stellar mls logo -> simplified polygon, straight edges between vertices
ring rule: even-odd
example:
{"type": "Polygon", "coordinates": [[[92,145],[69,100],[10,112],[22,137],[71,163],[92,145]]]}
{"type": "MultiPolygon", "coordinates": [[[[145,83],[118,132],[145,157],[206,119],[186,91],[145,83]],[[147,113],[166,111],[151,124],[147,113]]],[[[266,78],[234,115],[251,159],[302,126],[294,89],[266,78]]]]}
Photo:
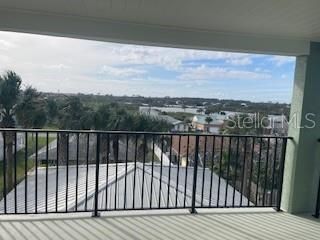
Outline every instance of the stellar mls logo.
{"type": "Polygon", "coordinates": [[[312,113],[308,113],[302,116],[297,113],[292,113],[289,119],[289,121],[285,115],[266,115],[259,113],[251,113],[247,114],[241,114],[234,116],[228,118],[228,128],[250,129],[257,128],[273,129],[274,128],[283,129],[287,129],[289,125],[290,127],[302,129],[304,128],[308,129],[312,129],[316,127],[317,120],[316,118],[316,114],[312,113]]]}
{"type": "Polygon", "coordinates": [[[294,128],[298,128],[301,129],[305,128],[308,129],[312,129],[316,127],[317,121],[317,115],[314,113],[307,113],[302,116],[298,113],[292,113],[288,122],[288,126],[289,125],[294,128]]]}

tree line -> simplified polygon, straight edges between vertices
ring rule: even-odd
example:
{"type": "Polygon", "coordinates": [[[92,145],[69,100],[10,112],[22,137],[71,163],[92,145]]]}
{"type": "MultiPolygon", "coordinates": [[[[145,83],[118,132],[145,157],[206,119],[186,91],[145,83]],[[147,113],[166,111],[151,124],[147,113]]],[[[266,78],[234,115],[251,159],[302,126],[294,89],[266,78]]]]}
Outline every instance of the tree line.
{"type": "Polygon", "coordinates": [[[116,103],[101,103],[96,106],[89,106],[84,104],[79,96],[66,96],[63,98],[56,99],[53,97],[47,97],[36,89],[28,85],[23,91],[21,77],[13,71],[8,71],[0,77],[0,126],[3,128],[12,128],[16,127],[29,128],[42,128],[48,126],[51,128],[60,129],[95,130],[116,130],[139,131],[169,131],[171,127],[167,122],[139,114],[138,111],[134,112],[127,108],[125,105],[116,103]]]}
{"type": "MultiPolygon", "coordinates": [[[[0,76],[0,128],[14,128],[18,127],[30,129],[37,129],[47,127],[58,129],[81,130],[116,130],[139,131],[158,131],[166,132],[171,129],[171,125],[164,121],[146,116],[140,115],[138,111],[132,111],[124,106],[116,103],[102,103],[95,106],[89,106],[84,104],[78,96],[66,96],[58,100],[53,97],[48,97],[31,86],[22,88],[22,79],[18,74],[13,71],[8,71],[0,76]]],[[[6,179],[8,189],[12,188],[14,180],[14,155],[15,133],[12,131],[2,131],[3,139],[5,143],[5,147],[6,163],[5,170],[7,174],[6,179]]],[[[68,135],[62,132],[57,135],[59,142],[59,152],[58,161],[62,164],[66,164],[68,139],[68,135]]],[[[109,140],[114,152],[118,151],[119,139],[113,138],[109,140]]],[[[102,152],[108,151],[109,145],[102,152]]]]}

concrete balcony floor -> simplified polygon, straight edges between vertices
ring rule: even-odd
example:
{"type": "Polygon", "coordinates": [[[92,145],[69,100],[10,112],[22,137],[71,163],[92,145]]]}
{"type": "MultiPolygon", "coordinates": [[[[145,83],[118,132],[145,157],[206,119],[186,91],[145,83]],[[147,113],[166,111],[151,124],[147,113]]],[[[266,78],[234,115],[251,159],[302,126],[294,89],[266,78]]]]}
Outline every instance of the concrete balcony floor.
{"type": "Polygon", "coordinates": [[[245,240],[252,239],[256,240],[269,239],[284,239],[299,240],[304,239],[313,240],[320,239],[320,221],[310,216],[302,215],[292,215],[285,213],[275,212],[271,209],[219,209],[215,210],[199,210],[199,214],[193,215],[189,214],[186,210],[157,211],[116,213],[111,212],[102,214],[100,218],[93,218],[86,214],[43,215],[31,216],[0,216],[0,237],[3,239],[72,239],[76,240],[85,239],[193,239],[204,239],[245,240]]]}

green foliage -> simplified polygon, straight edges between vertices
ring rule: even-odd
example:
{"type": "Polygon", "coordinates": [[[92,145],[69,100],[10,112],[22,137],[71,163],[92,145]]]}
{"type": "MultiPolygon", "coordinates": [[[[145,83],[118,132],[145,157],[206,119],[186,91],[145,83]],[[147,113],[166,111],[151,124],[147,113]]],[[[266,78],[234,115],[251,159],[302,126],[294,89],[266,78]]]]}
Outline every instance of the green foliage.
{"type": "Polygon", "coordinates": [[[47,118],[49,122],[54,122],[56,117],[58,114],[58,106],[57,101],[53,98],[51,97],[46,100],[46,106],[47,118]]]}
{"type": "Polygon", "coordinates": [[[264,134],[265,129],[262,127],[267,125],[267,119],[265,115],[261,114],[254,115],[244,114],[238,114],[232,117],[231,117],[227,120],[225,125],[222,130],[222,133],[227,134],[244,135],[248,134],[249,135],[260,135],[264,134]]]}
{"type": "Polygon", "coordinates": [[[205,118],[206,123],[209,124],[214,120],[209,116],[205,118]]]}
{"type": "Polygon", "coordinates": [[[0,101],[1,127],[5,127],[10,128],[15,127],[17,123],[25,128],[39,128],[43,127],[46,122],[45,104],[44,100],[39,92],[35,89],[31,87],[27,87],[24,91],[21,90],[21,86],[22,82],[21,77],[12,71],[8,71],[0,77],[0,101]]]}
{"type": "Polygon", "coordinates": [[[216,105],[211,105],[207,106],[205,110],[205,114],[210,114],[222,111],[223,109],[221,104],[214,104],[216,105]]]}
{"type": "Polygon", "coordinates": [[[71,130],[80,129],[90,129],[93,122],[92,114],[90,111],[90,109],[84,106],[78,97],[68,97],[64,103],[62,104],[58,110],[58,122],[57,124],[59,129],[73,129],[71,130]]]}
{"type": "Polygon", "coordinates": [[[19,75],[11,71],[7,71],[4,75],[0,76],[0,111],[2,119],[1,122],[1,127],[14,127],[16,122],[15,121],[14,117],[16,109],[17,104],[21,90],[21,83],[22,81],[19,75]]]}
{"type": "Polygon", "coordinates": [[[51,112],[49,117],[51,126],[55,126],[60,129],[90,129],[110,131],[114,130],[139,131],[168,131],[172,128],[167,122],[141,115],[136,111],[132,111],[132,109],[116,103],[102,104],[95,107],[89,107],[85,105],[79,96],[69,96],[62,100],[58,101],[49,100],[47,106],[47,113],[51,112]]]}
{"type": "Polygon", "coordinates": [[[46,121],[45,103],[43,98],[41,94],[36,89],[31,87],[27,87],[23,92],[20,100],[17,106],[16,116],[17,116],[18,121],[19,125],[20,125],[25,128],[41,128],[45,125],[46,121]]]}
{"type": "Polygon", "coordinates": [[[198,110],[197,108],[197,113],[201,113],[200,114],[204,112],[204,109],[203,108],[199,108],[198,110]]]}
{"type": "Polygon", "coordinates": [[[172,127],[167,122],[155,119],[147,116],[141,115],[138,113],[132,113],[116,104],[111,104],[107,105],[103,105],[99,107],[94,116],[94,121],[93,128],[99,130],[117,130],[138,131],[167,131],[172,127]]]}

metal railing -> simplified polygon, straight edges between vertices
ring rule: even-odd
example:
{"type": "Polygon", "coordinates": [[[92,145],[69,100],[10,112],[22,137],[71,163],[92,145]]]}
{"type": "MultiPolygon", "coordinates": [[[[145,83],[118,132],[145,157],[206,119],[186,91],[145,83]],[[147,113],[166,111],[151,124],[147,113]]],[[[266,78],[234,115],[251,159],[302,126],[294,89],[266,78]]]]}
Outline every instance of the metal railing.
{"type": "Polygon", "coordinates": [[[203,134],[181,133],[167,133],[112,131],[28,130],[22,129],[1,129],[0,144],[0,214],[11,214],[63,213],[74,212],[92,212],[95,217],[102,211],[165,209],[189,208],[193,214],[198,208],[274,207],[280,210],[284,162],[288,137],[268,136],[203,134]]]}
{"type": "Polygon", "coordinates": [[[320,212],[320,176],[319,179],[318,190],[317,194],[316,205],[315,210],[314,217],[319,218],[320,212]]]}

